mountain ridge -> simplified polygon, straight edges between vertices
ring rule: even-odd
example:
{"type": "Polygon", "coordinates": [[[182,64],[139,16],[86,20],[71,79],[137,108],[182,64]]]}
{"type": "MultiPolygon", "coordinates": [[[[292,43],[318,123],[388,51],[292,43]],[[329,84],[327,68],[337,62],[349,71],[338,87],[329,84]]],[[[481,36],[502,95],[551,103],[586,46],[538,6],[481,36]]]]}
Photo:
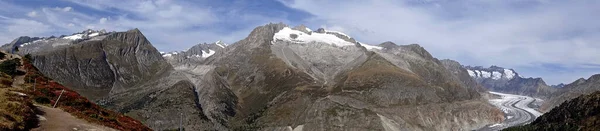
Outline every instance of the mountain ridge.
{"type": "Polygon", "coordinates": [[[520,75],[514,70],[501,67],[497,66],[491,66],[487,68],[480,66],[465,66],[470,76],[483,86],[492,91],[522,95],[543,98],[547,98],[551,97],[550,93],[551,94],[556,91],[556,89],[546,84],[542,78],[525,78],[520,75]]]}

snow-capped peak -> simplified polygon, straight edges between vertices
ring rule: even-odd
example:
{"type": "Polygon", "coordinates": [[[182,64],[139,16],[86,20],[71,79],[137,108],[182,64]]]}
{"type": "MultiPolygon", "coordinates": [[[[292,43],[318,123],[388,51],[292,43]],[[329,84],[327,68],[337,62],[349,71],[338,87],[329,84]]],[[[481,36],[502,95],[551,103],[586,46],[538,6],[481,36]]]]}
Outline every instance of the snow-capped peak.
{"type": "Polygon", "coordinates": [[[351,37],[348,35],[347,35],[344,33],[337,31],[328,30],[324,30],[325,32],[330,33],[334,33],[339,34],[348,38],[353,38],[351,37]]]}
{"type": "Polygon", "coordinates": [[[474,78],[488,78],[496,80],[505,79],[510,80],[515,78],[518,74],[511,69],[507,69],[495,66],[493,66],[489,68],[484,68],[479,66],[477,67],[471,67],[467,66],[467,71],[470,76],[474,78]]]}
{"type": "Polygon", "coordinates": [[[215,42],[216,45],[222,48],[225,48],[226,45],[220,40],[219,40],[215,42]]]}
{"type": "Polygon", "coordinates": [[[100,31],[88,29],[88,30],[83,31],[78,33],[75,33],[71,35],[62,37],[62,39],[75,40],[90,38],[102,35],[108,33],[104,30],[100,30],[100,31]]]}
{"type": "Polygon", "coordinates": [[[510,79],[514,78],[515,74],[516,75],[512,70],[508,69],[504,69],[505,78],[510,79]]]}
{"type": "Polygon", "coordinates": [[[202,51],[202,56],[203,58],[207,58],[215,54],[215,51],[209,49],[209,51],[207,52],[203,50],[202,51]]]}
{"type": "Polygon", "coordinates": [[[308,34],[301,31],[295,30],[288,27],[284,27],[283,29],[279,31],[273,36],[273,40],[279,40],[288,41],[296,43],[302,43],[317,42],[324,43],[337,46],[354,46],[355,44],[342,39],[334,35],[325,33],[314,33],[308,34]]]}

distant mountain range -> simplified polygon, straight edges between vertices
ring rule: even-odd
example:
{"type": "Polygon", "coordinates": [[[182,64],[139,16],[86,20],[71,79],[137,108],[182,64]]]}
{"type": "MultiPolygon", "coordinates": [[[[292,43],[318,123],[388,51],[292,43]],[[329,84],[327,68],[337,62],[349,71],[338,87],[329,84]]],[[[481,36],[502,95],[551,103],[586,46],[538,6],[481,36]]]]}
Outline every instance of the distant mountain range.
{"type": "Polygon", "coordinates": [[[547,85],[542,78],[525,78],[520,75],[514,70],[496,66],[492,66],[488,68],[483,67],[479,66],[471,67],[473,66],[465,66],[470,76],[483,86],[492,91],[507,93],[523,95],[532,96],[542,98],[546,98],[557,89],[547,85]]]}
{"type": "Polygon", "coordinates": [[[596,74],[588,79],[581,79],[570,84],[548,85],[540,78],[523,78],[515,70],[494,66],[487,68],[479,66],[464,66],[454,60],[438,60],[418,44],[400,45],[390,42],[373,45],[363,43],[344,33],[321,28],[314,31],[302,25],[293,27],[281,23],[258,26],[246,38],[231,44],[221,42],[201,43],[183,51],[169,52],[158,52],[138,29],[121,32],[112,32],[89,30],[57,37],[20,37],[0,48],[4,50],[21,54],[32,54],[33,64],[45,75],[77,92],[98,104],[125,114],[141,121],[150,128],[157,130],[169,130],[179,128],[179,119],[186,130],[471,130],[502,121],[505,115],[487,102],[487,90],[529,96],[546,99],[540,110],[546,111],[567,100],[599,90],[600,77],[596,74]]]}

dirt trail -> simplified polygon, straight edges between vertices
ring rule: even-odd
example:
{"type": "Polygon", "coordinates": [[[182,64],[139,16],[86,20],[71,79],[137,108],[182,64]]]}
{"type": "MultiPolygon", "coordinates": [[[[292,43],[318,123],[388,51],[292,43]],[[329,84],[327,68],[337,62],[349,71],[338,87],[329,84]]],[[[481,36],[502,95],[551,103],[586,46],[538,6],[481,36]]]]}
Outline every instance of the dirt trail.
{"type": "Polygon", "coordinates": [[[79,119],[64,111],[58,108],[52,108],[39,105],[35,105],[40,110],[45,113],[39,117],[40,122],[40,126],[31,130],[34,131],[116,131],[116,130],[103,126],[95,124],[90,123],[84,120],[79,119]]]}

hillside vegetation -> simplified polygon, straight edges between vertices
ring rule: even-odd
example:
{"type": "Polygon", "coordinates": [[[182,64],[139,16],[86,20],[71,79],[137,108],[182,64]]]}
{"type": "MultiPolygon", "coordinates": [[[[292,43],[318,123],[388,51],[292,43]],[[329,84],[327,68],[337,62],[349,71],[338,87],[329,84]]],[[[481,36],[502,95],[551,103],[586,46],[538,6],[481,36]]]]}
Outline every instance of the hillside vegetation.
{"type": "Polygon", "coordinates": [[[25,58],[23,65],[26,72],[25,79],[26,83],[27,93],[33,96],[33,101],[38,104],[45,105],[50,107],[55,104],[56,100],[63,90],[64,91],[56,107],[62,109],[79,118],[86,120],[90,122],[120,130],[150,130],[148,127],[144,126],[141,122],[123,114],[102,108],[87,99],[76,92],[46,77],[42,74],[30,63],[28,58],[25,58]],[[33,91],[33,85],[35,85],[35,91],[33,91]]]}

